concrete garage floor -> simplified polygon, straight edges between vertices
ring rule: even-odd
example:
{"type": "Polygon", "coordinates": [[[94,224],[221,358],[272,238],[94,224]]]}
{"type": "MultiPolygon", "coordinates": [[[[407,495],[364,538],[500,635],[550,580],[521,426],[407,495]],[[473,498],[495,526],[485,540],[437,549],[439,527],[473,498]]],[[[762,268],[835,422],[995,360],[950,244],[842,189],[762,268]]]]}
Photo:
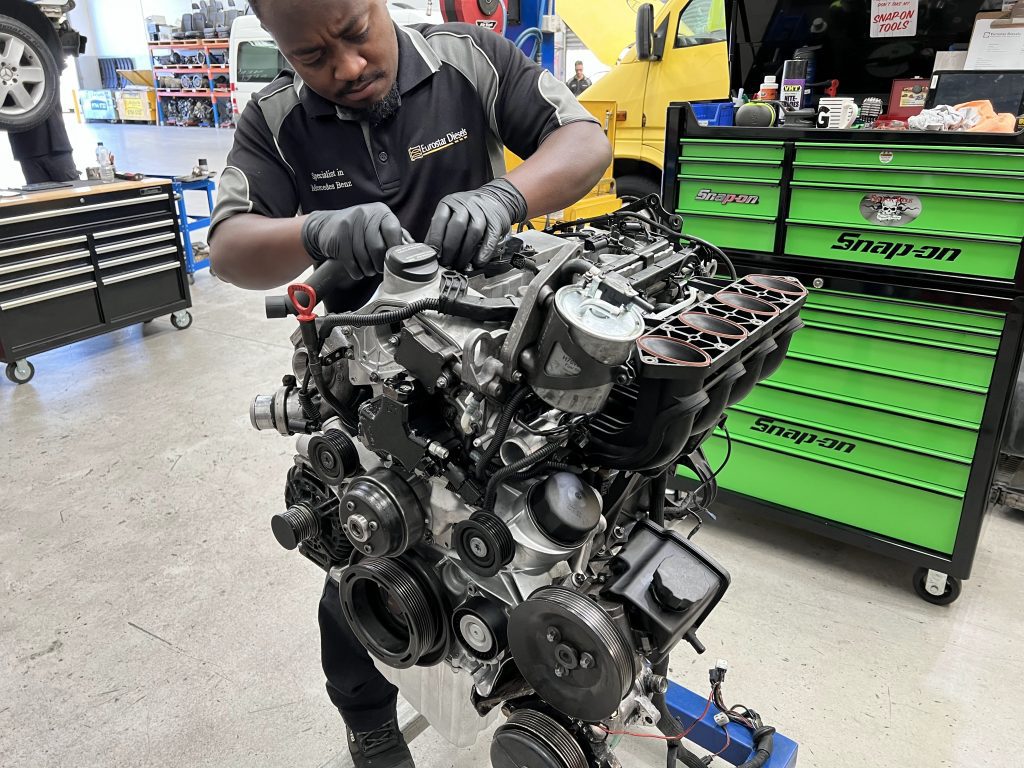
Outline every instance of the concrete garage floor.
{"type": "MultiPolygon", "coordinates": [[[[292,441],[251,430],[246,412],[253,394],[270,391],[287,367],[291,324],[262,318],[262,296],[237,290],[202,272],[193,290],[195,325],[178,333],[165,318],[35,357],[37,379],[22,388],[0,381],[0,765],[21,767],[252,766],[323,766],[344,748],[342,725],[323,692],[315,616],[322,580],[317,568],[275,544],[267,520],[279,506],[292,441]]],[[[946,609],[925,604],[909,590],[909,568],[886,559],[726,509],[697,539],[732,572],[734,586],[700,633],[710,651],[701,659],[681,645],[672,661],[675,680],[706,692],[706,670],[718,656],[731,661],[726,699],[751,705],[801,745],[801,765],[840,768],[872,766],[1009,766],[1019,763],[1016,704],[1024,677],[1024,612],[1022,608],[1024,514],[998,509],[989,514],[974,571],[961,600],[946,609]]],[[[231,133],[171,128],[73,126],[84,167],[98,136],[113,148],[122,167],[184,173],[201,153],[220,168],[231,133]]],[[[486,764],[486,738],[473,749],[453,750],[429,730],[413,744],[421,768],[475,768],[486,764]]],[[[0,184],[19,181],[7,154],[0,154],[0,184]]],[[[624,756],[627,768],[664,763],[624,756]]]]}

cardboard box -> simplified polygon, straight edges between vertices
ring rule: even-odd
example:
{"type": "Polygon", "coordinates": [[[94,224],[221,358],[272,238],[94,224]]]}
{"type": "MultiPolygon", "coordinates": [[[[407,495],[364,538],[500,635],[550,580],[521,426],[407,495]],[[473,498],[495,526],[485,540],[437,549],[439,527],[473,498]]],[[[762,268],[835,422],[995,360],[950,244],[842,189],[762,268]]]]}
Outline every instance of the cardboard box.
{"type": "Polygon", "coordinates": [[[77,93],[80,116],[86,122],[93,120],[117,120],[117,115],[115,98],[113,92],[109,90],[82,90],[77,93]]]}
{"type": "Polygon", "coordinates": [[[155,123],[157,118],[156,92],[152,89],[135,88],[118,91],[116,96],[117,112],[120,120],[125,121],[155,123]]]}

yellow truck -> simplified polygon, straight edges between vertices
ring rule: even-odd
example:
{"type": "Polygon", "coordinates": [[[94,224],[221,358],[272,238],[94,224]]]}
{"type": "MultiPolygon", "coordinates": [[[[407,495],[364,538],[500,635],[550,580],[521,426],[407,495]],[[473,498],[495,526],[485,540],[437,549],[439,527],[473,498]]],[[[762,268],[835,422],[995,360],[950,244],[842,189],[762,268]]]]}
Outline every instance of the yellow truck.
{"type": "Polygon", "coordinates": [[[557,13],[590,50],[612,69],[581,95],[581,102],[612,103],[615,111],[614,172],[618,194],[627,198],[657,191],[661,182],[667,107],[671,102],[724,100],[740,86],[752,97],[766,75],[775,75],[780,83],[784,61],[800,54],[812,61],[811,81],[839,81],[842,96],[877,96],[889,102],[894,80],[931,76],[937,53],[968,42],[976,13],[987,3],[964,0],[918,0],[919,17],[914,35],[893,37],[880,32],[868,0],[651,0],[557,0],[557,13]]]}
{"type": "Polygon", "coordinates": [[[725,0],[670,0],[656,9],[652,4],[640,5],[637,12],[626,2],[595,2],[591,0],[559,0],[557,11],[588,47],[604,59],[600,51],[620,51],[631,42],[609,73],[584,92],[580,102],[615,103],[614,174],[619,197],[631,198],[659,191],[663,162],[667,107],[671,101],[696,101],[726,99],[729,93],[729,65],[725,0]]]}

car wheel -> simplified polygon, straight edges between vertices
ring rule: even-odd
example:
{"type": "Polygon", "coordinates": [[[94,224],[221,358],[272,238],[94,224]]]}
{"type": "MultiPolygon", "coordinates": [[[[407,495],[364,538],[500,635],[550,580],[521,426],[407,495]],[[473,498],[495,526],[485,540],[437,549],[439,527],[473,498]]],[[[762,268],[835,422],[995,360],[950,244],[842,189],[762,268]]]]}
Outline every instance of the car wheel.
{"type": "Polygon", "coordinates": [[[7,16],[0,16],[0,131],[18,132],[28,130],[44,122],[59,104],[59,69],[53,53],[37,33],[19,21],[7,16]]]}
{"type": "Polygon", "coordinates": [[[630,202],[637,199],[645,197],[651,194],[660,194],[660,190],[658,184],[654,181],[644,176],[638,175],[624,175],[616,179],[616,188],[618,196],[625,202],[630,202]]]}

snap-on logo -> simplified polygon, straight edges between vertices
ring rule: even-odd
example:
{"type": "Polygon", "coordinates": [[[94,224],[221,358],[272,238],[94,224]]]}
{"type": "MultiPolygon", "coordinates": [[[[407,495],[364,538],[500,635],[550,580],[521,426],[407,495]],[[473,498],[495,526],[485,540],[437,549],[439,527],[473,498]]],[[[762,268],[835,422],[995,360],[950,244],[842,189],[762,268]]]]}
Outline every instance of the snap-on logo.
{"type": "Polygon", "coordinates": [[[698,201],[718,202],[724,205],[734,204],[755,205],[759,204],[759,195],[753,195],[726,193],[722,193],[716,192],[710,189],[700,189],[695,198],[698,201]]]}
{"type": "Polygon", "coordinates": [[[836,243],[831,246],[832,250],[859,252],[878,255],[887,260],[904,257],[909,257],[932,260],[949,261],[955,261],[963,252],[959,248],[924,245],[917,246],[911,243],[883,240],[876,240],[865,237],[857,232],[843,232],[838,237],[836,243]]]}
{"type": "Polygon", "coordinates": [[[475,22],[477,26],[488,30],[492,30],[496,29],[497,25],[497,20],[484,20],[482,19],[475,22]]]}
{"type": "Polygon", "coordinates": [[[852,453],[857,447],[855,443],[848,442],[826,437],[810,431],[801,425],[792,425],[784,422],[780,423],[776,419],[765,417],[759,417],[749,429],[754,432],[766,434],[790,441],[796,445],[813,445],[843,453],[852,453]]]}

